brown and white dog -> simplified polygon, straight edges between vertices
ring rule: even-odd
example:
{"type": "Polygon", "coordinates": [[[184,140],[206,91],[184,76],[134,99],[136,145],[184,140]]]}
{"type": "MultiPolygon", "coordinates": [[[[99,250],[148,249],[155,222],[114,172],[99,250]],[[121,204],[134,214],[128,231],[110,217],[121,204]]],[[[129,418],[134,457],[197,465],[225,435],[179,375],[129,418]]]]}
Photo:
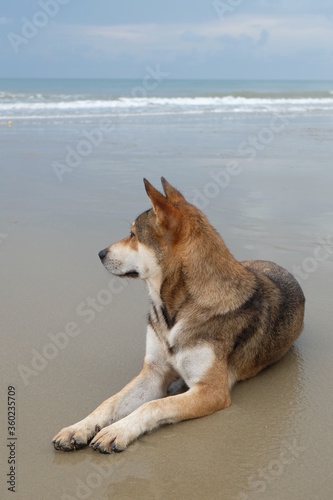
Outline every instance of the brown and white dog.
{"type": "Polygon", "coordinates": [[[238,262],[229,252],[220,236],[199,209],[187,202],[179,191],[162,178],[165,197],[144,179],[145,187],[153,208],[140,215],[132,225],[129,236],[101,251],[99,256],[106,269],[116,276],[139,278],[146,280],[151,302],[144,363],[140,374],[118,393],[105,401],[85,419],[60,431],[53,439],[55,449],[68,451],[80,448],[89,443],[94,449],[104,453],[121,451],[141,435],[162,425],[203,416],[227,407],[231,404],[230,389],[237,382],[254,376],[264,368],[280,359],[287,351],[302,331],[305,299],[301,289],[294,277],[284,269],[272,262],[260,261],[238,262]],[[186,392],[168,396],[168,389],[179,378],[188,386],[186,392]]]}

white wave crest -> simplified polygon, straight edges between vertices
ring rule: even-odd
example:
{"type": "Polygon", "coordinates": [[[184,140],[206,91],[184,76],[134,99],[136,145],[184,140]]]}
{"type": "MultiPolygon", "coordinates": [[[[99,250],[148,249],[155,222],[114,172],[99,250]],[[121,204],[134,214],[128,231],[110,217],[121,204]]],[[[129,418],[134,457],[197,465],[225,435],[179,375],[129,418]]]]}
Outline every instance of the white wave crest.
{"type": "Polygon", "coordinates": [[[222,97],[127,97],[111,100],[92,100],[87,99],[51,100],[47,101],[38,96],[34,101],[23,99],[17,96],[8,103],[8,99],[2,100],[0,95],[0,112],[21,112],[25,115],[29,112],[75,112],[79,113],[91,110],[114,113],[132,112],[137,113],[150,111],[152,114],[156,113],[160,114],[174,112],[174,113],[213,112],[283,112],[322,111],[333,110],[333,98],[262,98],[226,96],[222,97]]]}

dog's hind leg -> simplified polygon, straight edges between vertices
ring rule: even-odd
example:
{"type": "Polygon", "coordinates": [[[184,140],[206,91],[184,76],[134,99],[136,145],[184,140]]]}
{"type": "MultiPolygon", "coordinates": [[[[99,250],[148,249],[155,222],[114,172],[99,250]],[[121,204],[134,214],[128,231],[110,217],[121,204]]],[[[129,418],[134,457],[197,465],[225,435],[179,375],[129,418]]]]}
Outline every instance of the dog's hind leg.
{"type": "Polygon", "coordinates": [[[175,372],[169,367],[158,366],[145,362],[139,375],[135,378],[118,393],[105,401],[88,416],[75,424],[61,430],[52,440],[55,449],[65,451],[70,451],[84,447],[101,429],[128,415],[143,404],[149,401],[160,398],[166,395],[168,387],[175,379],[175,372]]]}

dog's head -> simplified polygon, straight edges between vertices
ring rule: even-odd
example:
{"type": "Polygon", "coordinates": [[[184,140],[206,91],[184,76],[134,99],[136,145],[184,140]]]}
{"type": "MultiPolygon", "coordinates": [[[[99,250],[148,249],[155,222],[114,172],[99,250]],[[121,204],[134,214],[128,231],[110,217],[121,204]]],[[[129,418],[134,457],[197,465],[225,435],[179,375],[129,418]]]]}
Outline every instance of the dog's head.
{"type": "Polygon", "coordinates": [[[178,190],[173,187],[162,177],[162,184],[165,196],[157,190],[144,178],[145,187],[153,208],[141,214],[134,222],[127,237],[99,252],[99,256],[105,268],[113,274],[123,277],[132,277],[145,279],[154,277],[160,270],[160,264],[163,258],[172,251],[174,247],[184,234],[187,207],[191,207],[178,190]]]}

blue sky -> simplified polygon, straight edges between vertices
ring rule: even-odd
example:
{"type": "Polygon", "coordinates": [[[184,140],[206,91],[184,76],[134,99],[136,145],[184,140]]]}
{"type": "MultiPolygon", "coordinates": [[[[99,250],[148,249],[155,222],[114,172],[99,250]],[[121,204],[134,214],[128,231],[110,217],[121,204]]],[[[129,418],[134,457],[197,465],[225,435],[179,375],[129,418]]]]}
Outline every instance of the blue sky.
{"type": "Polygon", "coordinates": [[[12,2],[3,2],[0,15],[0,77],[42,77],[141,78],[147,66],[154,67],[158,66],[172,78],[329,79],[333,79],[333,0],[123,0],[16,0],[12,2]]]}

